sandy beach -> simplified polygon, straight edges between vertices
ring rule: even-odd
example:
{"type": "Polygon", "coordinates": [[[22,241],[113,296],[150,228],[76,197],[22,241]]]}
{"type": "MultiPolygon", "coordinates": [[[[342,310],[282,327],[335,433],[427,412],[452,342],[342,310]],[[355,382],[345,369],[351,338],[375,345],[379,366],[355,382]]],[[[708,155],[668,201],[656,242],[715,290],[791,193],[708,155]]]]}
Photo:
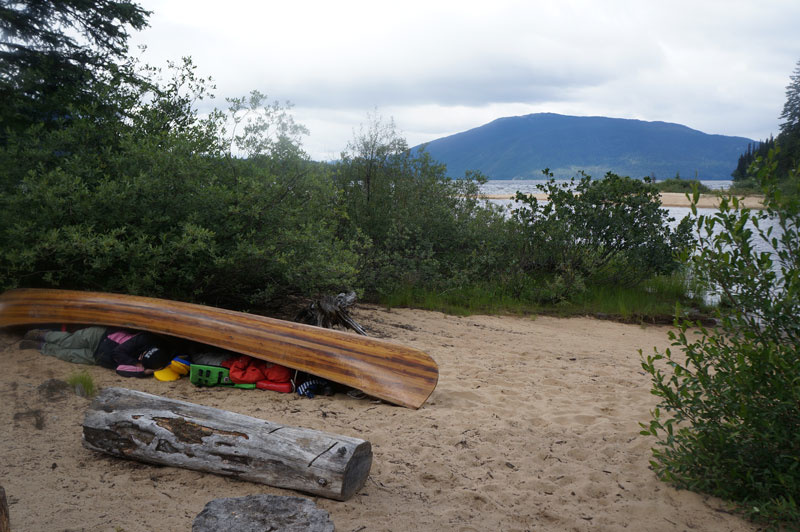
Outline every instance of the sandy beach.
{"type": "Polygon", "coordinates": [[[91,452],[81,445],[82,419],[89,400],[70,393],[63,396],[43,393],[41,385],[49,379],[63,379],[85,368],[100,387],[120,386],[215,407],[280,423],[358,437],[371,442],[375,458],[365,487],[346,503],[307,496],[329,512],[338,532],[414,531],[753,531],[758,528],[729,511],[724,501],[673,488],[657,480],[648,465],[653,439],[639,435],[639,422],[646,422],[657,399],[650,394],[649,378],[640,367],[638,351],[668,347],[667,327],[629,325],[587,318],[452,316],[426,311],[360,306],[354,316],[372,334],[427,351],[440,365],[438,388],[420,410],[413,410],[342,394],[311,399],[265,391],[194,387],[186,378],[169,384],[152,379],[126,379],[100,367],[77,366],[17,347],[23,331],[0,330],[3,370],[0,374],[0,480],[8,499],[12,530],[38,532],[47,530],[120,532],[189,531],[195,517],[211,499],[256,494],[305,495],[275,488],[177,468],[152,466],[91,452]]]}
{"type": "MultiPolygon", "coordinates": [[[[690,207],[690,202],[685,193],[660,193],[662,205],[666,207],[690,207]]],[[[697,206],[701,208],[719,208],[720,200],[716,194],[701,194],[697,206]]],[[[753,209],[763,208],[763,196],[747,196],[742,197],[741,204],[745,207],[753,209]]],[[[485,199],[506,200],[514,199],[513,195],[482,195],[481,197],[485,199]]],[[[535,193],[531,195],[542,201],[547,199],[547,194],[541,193],[535,193]]]]}

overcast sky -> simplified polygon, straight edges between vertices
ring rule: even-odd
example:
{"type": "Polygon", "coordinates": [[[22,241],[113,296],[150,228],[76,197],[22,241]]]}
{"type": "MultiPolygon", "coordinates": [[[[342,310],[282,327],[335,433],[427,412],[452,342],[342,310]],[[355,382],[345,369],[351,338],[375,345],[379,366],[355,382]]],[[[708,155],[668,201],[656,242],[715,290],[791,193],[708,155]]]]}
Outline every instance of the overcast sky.
{"type": "Polygon", "coordinates": [[[336,159],[371,111],[393,119],[410,146],[476,127],[501,117],[543,112],[675,122],[709,133],[763,139],[778,133],[786,86],[800,56],[800,0],[646,0],[462,1],[250,0],[138,0],[150,12],[150,27],[132,36],[131,45],[147,44],[146,61],[156,66],[191,55],[201,75],[213,77],[217,86],[215,106],[225,107],[224,97],[242,96],[257,88],[272,100],[292,101],[295,119],[311,131],[302,144],[314,159],[336,159]]]}

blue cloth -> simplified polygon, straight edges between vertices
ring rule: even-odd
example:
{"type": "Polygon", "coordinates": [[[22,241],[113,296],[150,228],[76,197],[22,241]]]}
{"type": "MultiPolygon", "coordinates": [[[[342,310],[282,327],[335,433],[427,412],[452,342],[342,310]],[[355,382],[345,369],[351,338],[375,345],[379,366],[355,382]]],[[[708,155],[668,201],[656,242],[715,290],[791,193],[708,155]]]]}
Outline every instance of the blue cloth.
{"type": "Polygon", "coordinates": [[[328,384],[327,380],[321,379],[311,379],[306,381],[297,387],[297,393],[302,396],[305,396],[309,398],[313,398],[318,389],[328,384]]]}

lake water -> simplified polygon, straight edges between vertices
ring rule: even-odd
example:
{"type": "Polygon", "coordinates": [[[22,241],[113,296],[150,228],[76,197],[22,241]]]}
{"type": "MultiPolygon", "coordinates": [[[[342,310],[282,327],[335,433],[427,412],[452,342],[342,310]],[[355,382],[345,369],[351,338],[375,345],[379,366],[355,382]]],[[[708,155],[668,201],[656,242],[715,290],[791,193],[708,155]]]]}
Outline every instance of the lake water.
{"type": "MultiPolygon", "coordinates": [[[[544,184],[546,180],[488,180],[481,188],[482,193],[490,195],[513,194],[518,191],[528,194],[538,192],[537,185],[544,184]]],[[[729,188],[733,182],[732,180],[701,180],[701,184],[705,185],[714,190],[719,190],[729,188]]],[[[569,180],[556,180],[557,183],[569,183],[569,180]]]]}

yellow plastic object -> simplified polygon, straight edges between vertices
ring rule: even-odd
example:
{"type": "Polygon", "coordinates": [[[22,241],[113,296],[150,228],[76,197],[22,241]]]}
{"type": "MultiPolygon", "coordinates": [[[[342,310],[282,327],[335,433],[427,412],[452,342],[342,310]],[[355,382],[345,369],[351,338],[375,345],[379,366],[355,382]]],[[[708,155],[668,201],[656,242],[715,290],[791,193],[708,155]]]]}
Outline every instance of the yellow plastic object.
{"type": "Polygon", "coordinates": [[[176,358],[171,361],[170,365],[161,370],[155,371],[154,376],[157,380],[166,382],[173,381],[180,379],[182,375],[186,375],[190,372],[189,364],[182,360],[176,358]]]}
{"type": "Polygon", "coordinates": [[[172,360],[172,361],[169,367],[174,371],[180,375],[188,375],[190,370],[190,364],[182,359],[176,358],[172,360]]]}
{"type": "Polygon", "coordinates": [[[157,380],[166,382],[178,380],[181,376],[177,373],[169,366],[161,370],[154,371],[154,376],[157,380]]]}

